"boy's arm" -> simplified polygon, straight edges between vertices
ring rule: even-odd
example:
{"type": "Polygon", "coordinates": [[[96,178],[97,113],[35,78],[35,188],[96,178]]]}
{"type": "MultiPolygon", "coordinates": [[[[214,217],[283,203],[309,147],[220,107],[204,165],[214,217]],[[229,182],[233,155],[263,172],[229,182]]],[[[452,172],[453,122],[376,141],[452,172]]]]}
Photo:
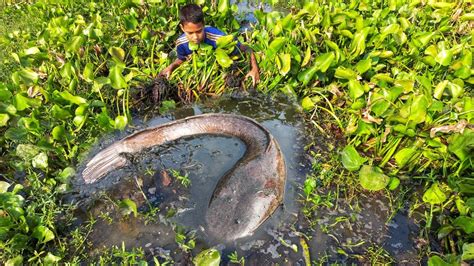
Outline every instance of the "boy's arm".
{"type": "Polygon", "coordinates": [[[184,61],[178,58],[179,59],[177,59],[167,67],[160,72],[159,75],[162,76],[166,77],[168,79],[175,68],[176,68],[184,62],[184,61]]]}
{"type": "Polygon", "coordinates": [[[250,77],[252,78],[253,86],[255,86],[260,80],[259,68],[254,54],[251,48],[248,47],[242,44],[240,44],[239,47],[242,52],[249,53],[250,55],[250,70],[249,72],[245,77],[246,80],[249,76],[250,77]]]}

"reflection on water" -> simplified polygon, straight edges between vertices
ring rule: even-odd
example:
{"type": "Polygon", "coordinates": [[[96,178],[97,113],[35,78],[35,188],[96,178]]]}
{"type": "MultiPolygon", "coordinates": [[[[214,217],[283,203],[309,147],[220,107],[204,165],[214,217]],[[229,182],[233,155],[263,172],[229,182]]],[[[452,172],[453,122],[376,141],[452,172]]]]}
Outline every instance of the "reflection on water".
{"type": "MultiPolygon", "coordinates": [[[[401,260],[416,257],[410,233],[414,226],[405,215],[398,214],[394,220],[386,224],[389,213],[386,200],[376,195],[362,196],[359,200],[360,209],[351,209],[342,198],[337,200],[337,208],[322,209],[315,223],[320,225],[311,230],[300,211],[299,195],[306,176],[312,166],[305,156],[304,147],[306,143],[303,120],[299,108],[286,99],[252,98],[239,99],[221,98],[178,109],[166,116],[159,116],[146,121],[136,119],[134,131],[194,115],[205,113],[227,113],[244,115],[256,120],[269,130],[281,146],[287,165],[287,179],[284,203],[252,236],[228,245],[208,242],[203,225],[203,216],[216,183],[244,154],[245,146],[240,140],[221,136],[203,136],[183,139],[158,147],[154,147],[131,158],[133,164],[110,174],[97,184],[81,187],[87,198],[106,190],[107,197],[96,200],[88,210],[98,220],[89,239],[95,249],[124,243],[127,248],[142,247],[148,255],[172,258],[176,262],[186,262],[175,241],[175,226],[183,226],[187,232],[195,232],[197,246],[196,251],[213,246],[221,250],[223,260],[228,261],[227,255],[234,251],[246,257],[246,264],[257,265],[273,263],[304,264],[300,240],[306,235],[312,259],[317,260],[327,255],[334,261],[347,262],[338,248],[343,246],[347,252],[362,252],[362,248],[372,244],[383,246],[401,260]],[[131,216],[124,220],[111,200],[116,201],[127,198],[134,199],[142,213],[158,206],[159,211],[144,218],[131,216]],[[176,169],[183,176],[188,176],[192,183],[187,189],[173,177],[160,174],[163,169],[176,169]]],[[[120,138],[122,134],[104,141],[108,144],[120,138]]],[[[144,117],[153,117],[149,113],[144,117]]]]}

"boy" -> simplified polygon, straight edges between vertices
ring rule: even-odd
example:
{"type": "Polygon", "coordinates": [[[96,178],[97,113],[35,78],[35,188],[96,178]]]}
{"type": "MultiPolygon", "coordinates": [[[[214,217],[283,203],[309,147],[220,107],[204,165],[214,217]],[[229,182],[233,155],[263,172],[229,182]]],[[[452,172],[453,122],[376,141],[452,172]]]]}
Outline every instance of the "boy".
{"type": "MultiPolygon", "coordinates": [[[[166,68],[161,71],[159,75],[169,78],[173,70],[184,62],[192,52],[189,48],[189,42],[196,44],[202,43],[203,42],[207,44],[212,45],[215,50],[216,48],[216,40],[220,37],[225,35],[224,33],[216,28],[204,25],[204,15],[201,7],[195,4],[189,4],[184,6],[180,10],[180,26],[184,34],[181,35],[176,42],[178,58],[166,68]]],[[[251,69],[245,77],[246,80],[248,77],[252,78],[253,86],[260,80],[259,69],[253,51],[249,48],[239,43],[237,45],[240,50],[250,54],[250,65],[251,69]]]]}

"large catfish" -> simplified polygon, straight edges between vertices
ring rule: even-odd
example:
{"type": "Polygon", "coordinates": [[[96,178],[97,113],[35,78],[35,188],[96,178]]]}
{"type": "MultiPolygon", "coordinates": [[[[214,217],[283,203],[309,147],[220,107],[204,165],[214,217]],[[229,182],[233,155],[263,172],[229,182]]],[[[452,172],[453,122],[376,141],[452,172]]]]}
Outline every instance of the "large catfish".
{"type": "Polygon", "coordinates": [[[211,237],[215,238],[220,241],[230,241],[251,235],[275,210],[282,203],[286,178],[286,167],[279,145],[270,133],[264,127],[253,120],[242,116],[223,114],[204,114],[190,117],[143,130],[135,133],[111,145],[96,155],[86,166],[82,173],[85,183],[93,183],[111,171],[127,164],[127,160],[123,153],[136,153],[153,146],[163,144],[180,138],[205,134],[230,136],[241,139],[246,145],[247,149],[244,155],[219,181],[212,195],[206,215],[207,229],[211,237]]]}

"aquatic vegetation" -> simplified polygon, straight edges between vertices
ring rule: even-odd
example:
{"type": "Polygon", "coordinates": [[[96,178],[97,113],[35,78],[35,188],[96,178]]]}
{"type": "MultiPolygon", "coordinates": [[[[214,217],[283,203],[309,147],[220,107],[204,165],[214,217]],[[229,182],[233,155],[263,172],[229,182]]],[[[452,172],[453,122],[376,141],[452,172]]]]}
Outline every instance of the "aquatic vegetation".
{"type": "MultiPolygon", "coordinates": [[[[261,81],[255,89],[265,93],[283,94],[299,100],[308,117],[311,134],[322,134],[335,140],[327,146],[330,156],[319,156],[308,146],[309,154],[317,161],[303,188],[304,213],[311,222],[317,208],[335,208],[340,193],[353,200],[358,190],[368,193],[384,193],[395,199],[406,187],[417,186],[421,191],[411,210],[425,215],[420,238],[428,243],[422,248],[432,263],[468,261],[474,259],[474,247],[472,235],[474,203],[473,149],[474,143],[473,67],[472,56],[474,43],[473,22],[473,5],[467,1],[446,2],[430,1],[289,1],[286,12],[254,10],[257,22],[250,31],[240,31],[237,6],[222,1],[196,1],[206,6],[209,23],[233,35],[222,39],[215,51],[204,45],[197,47],[192,59],[178,68],[171,77],[170,84],[177,87],[178,97],[171,101],[164,95],[144,90],[141,98],[158,99],[162,112],[174,107],[177,101],[190,102],[206,95],[221,95],[230,85],[236,86],[239,80],[226,82],[226,73],[244,59],[231,54],[236,39],[254,49],[261,68],[261,81]],[[430,241],[441,243],[433,250],[430,241]]],[[[30,263],[59,263],[87,259],[71,251],[83,252],[85,240],[79,236],[88,232],[74,233],[78,241],[67,241],[71,233],[64,229],[72,222],[72,207],[61,203],[61,195],[69,189],[77,165],[101,134],[115,130],[123,130],[131,121],[131,111],[134,107],[133,90],[154,79],[159,71],[173,59],[173,42],[179,36],[177,10],[184,1],[110,1],[101,2],[81,1],[38,1],[34,3],[2,3],[0,23],[0,165],[2,180],[0,184],[0,260],[13,264],[30,263]]],[[[133,264],[143,258],[141,251],[131,252],[118,248],[109,257],[133,264]]],[[[376,246],[367,250],[371,262],[392,262],[390,256],[376,246]]],[[[123,202],[123,206],[136,215],[140,215],[131,202],[123,202]]],[[[184,249],[189,250],[194,246],[185,244],[184,249]]]]}

